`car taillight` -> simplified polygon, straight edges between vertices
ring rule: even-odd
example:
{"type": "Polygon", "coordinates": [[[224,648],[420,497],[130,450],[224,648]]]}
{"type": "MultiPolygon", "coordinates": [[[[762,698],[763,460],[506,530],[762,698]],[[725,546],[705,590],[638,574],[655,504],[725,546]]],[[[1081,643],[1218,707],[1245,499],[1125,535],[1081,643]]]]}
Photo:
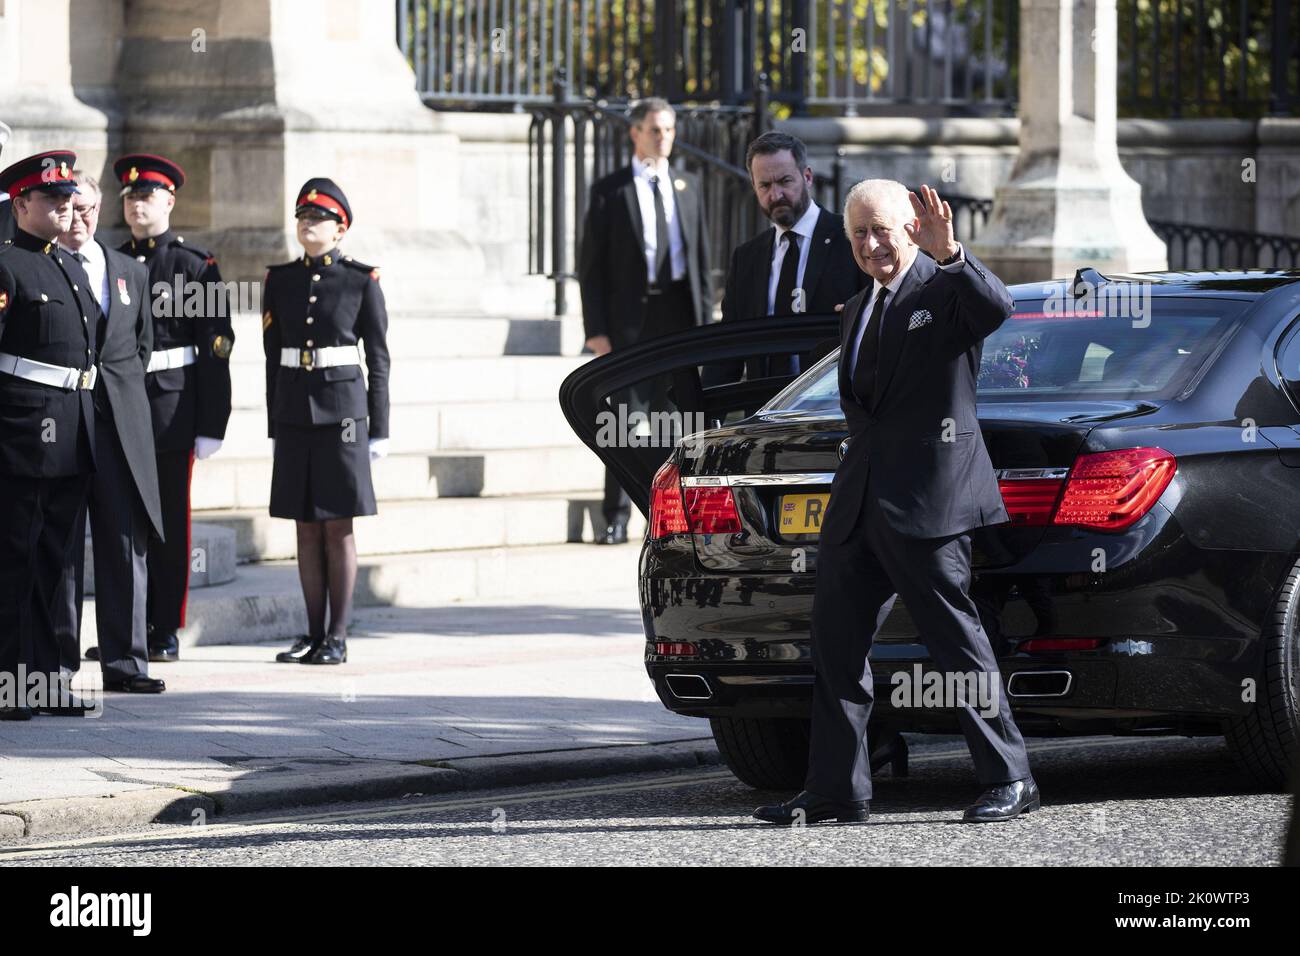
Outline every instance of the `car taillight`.
{"type": "Polygon", "coordinates": [[[1054,508],[1064,482],[1063,478],[1051,477],[1031,478],[999,479],[999,488],[1013,527],[1044,526],[1051,524],[1054,508]]]}
{"type": "Polygon", "coordinates": [[[742,528],[731,489],[725,486],[692,486],[682,489],[679,468],[669,460],[657,471],[652,483],[650,523],[650,538],[656,539],[676,534],[732,534],[740,532],[742,528]]]}
{"type": "Polygon", "coordinates": [[[681,490],[679,468],[670,460],[664,463],[655,474],[652,484],[650,524],[650,538],[656,539],[675,534],[683,534],[689,531],[681,490]]]}
{"type": "Polygon", "coordinates": [[[1164,491],[1175,473],[1177,464],[1174,455],[1153,446],[1081,455],[1077,458],[1068,478],[1053,520],[1057,525],[1072,525],[1102,530],[1119,530],[1130,526],[1143,517],[1164,491]]]}
{"type": "Polygon", "coordinates": [[[685,491],[686,509],[692,534],[735,534],[742,530],[731,489],[727,487],[687,487],[685,491]]]}

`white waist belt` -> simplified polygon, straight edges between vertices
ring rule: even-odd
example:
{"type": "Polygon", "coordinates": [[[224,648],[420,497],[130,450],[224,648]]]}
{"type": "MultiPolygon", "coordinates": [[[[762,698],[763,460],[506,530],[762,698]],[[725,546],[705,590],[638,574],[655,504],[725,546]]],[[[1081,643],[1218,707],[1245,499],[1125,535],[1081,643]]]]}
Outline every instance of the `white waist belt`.
{"type": "Polygon", "coordinates": [[[98,378],[98,367],[94,366],[87,370],[54,365],[24,358],[7,353],[0,353],[0,371],[39,384],[72,391],[79,389],[93,389],[98,378]]]}
{"type": "Polygon", "coordinates": [[[147,373],[185,367],[195,363],[197,356],[197,346],[190,345],[152,352],[146,369],[147,373]]]}
{"type": "Polygon", "coordinates": [[[307,369],[341,366],[360,365],[361,360],[357,345],[314,348],[281,348],[280,366],[307,369]]]}

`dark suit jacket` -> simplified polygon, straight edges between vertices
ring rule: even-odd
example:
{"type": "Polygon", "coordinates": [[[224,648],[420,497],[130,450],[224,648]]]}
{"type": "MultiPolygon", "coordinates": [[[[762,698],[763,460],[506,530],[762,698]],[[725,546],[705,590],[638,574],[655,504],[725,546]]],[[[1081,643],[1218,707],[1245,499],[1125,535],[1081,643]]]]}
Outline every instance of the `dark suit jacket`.
{"type": "MultiPolygon", "coordinates": [[[[871,279],[859,269],[844,229],[843,217],[823,208],[820,212],[814,228],[803,280],[805,314],[833,314],[835,306],[844,304],[860,290],[871,285],[871,279]]],[[[732,254],[722,305],[722,322],[768,316],[767,300],[776,230],[768,227],[759,235],[737,247],[732,254]]],[[[750,379],[787,372],[786,362],[773,365],[768,356],[757,356],[747,361],[718,366],[718,371],[709,376],[713,383],[739,380],[743,368],[750,379]]]]}
{"type": "MultiPolygon", "coordinates": [[[[596,182],[591,189],[579,256],[578,271],[586,337],[608,335],[614,349],[640,341],[646,311],[648,283],[641,214],[630,164],[596,182]]],[[[680,182],[684,188],[675,188],[674,197],[686,255],[686,271],[695,312],[682,321],[682,328],[708,323],[713,309],[707,231],[702,211],[698,178],[690,173],[674,170],[669,173],[675,186],[680,182]]]]}
{"type": "Polygon", "coordinates": [[[1009,520],[977,420],[976,387],[984,338],[997,329],[1013,311],[1014,303],[1003,283],[965,249],[966,262],[960,270],[945,272],[920,251],[885,313],[874,395],[866,407],[853,394],[848,370],[857,323],[869,320],[870,288],[864,289],[845,306],[841,320],[840,401],[850,432],[850,444],[834,478],[821,536],[832,543],[846,541],[855,523],[865,494],[877,498],[889,525],[902,535],[921,538],[942,537],[1009,520]],[[946,419],[951,419],[951,441],[943,441],[946,419]]]}
{"type": "Polygon", "coordinates": [[[144,507],[159,539],[163,535],[154,439],[144,371],[154,344],[147,269],[132,258],[100,244],[105,253],[110,307],[100,341],[100,377],[95,390],[106,396],[117,436],[144,507]]]}

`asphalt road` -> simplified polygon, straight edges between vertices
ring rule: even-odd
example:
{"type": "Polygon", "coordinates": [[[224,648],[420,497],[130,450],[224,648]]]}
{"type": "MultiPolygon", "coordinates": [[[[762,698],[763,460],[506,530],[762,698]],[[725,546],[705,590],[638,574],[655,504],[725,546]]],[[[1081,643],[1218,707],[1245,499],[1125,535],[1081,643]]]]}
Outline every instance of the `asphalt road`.
{"type": "Polygon", "coordinates": [[[877,777],[871,820],[863,825],[819,825],[793,830],[770,827],[749,817],[755,805],[790,796],[753,791],[722,769],[647,774],[364,804],[310,808],[197,826],[165,825],[74,840],[0,847],[0,865],[171,866],[200,865],[564,865],[763,865],[869,864],[874,865],[1277,865],[1292,802],[1286,794],[1256,793],[1236,772],[1220,738],[1030,740],[1032,764],[1044,798],[1043,810],[1003,824],[961,825],[961,812],[978,794],[968,755],[959,740],[912,737],[911,774],[906,778],[877,777]]]}

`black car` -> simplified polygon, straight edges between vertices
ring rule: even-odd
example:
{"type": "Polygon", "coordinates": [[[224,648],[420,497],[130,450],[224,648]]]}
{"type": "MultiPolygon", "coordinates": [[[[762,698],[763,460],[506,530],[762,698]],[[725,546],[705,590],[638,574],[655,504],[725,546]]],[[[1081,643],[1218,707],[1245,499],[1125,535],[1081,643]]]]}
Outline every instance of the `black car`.
{"type": "MultiPolygon", "coordinates": [[[[1264,787],[1282,788],[1300,729],[1300,272],[1164,273],[1110,278],[1083,269],[1074,280],[1012,287],[1017,310],[983,345],[978,384],[980,425],[1010,517],[1008,523],[972,532],[972,593],[998,658],[1017,722],[1025,735],[1224,735],[1241,767],[1264,787]]],[[[610,354],[572,373],[560,389],[561,404],[576,431],[618,475],[649,522],[639,568],[647,670],[664,705],[679,714],[709,718],[718,747],[737,778],[760,788],[797,789],[804,779],[813,675],[809,635],[820,515],[847,433],[837,394],[837,348],[797,377],[709,385],[719,364],[763,352],[813,356],[840,341],[837,315],[709,325],[610,354]],[[669,396],[626,436],[611,424],[618,406],[650,394],[669,396]]],[[[895,674],[925,674],[929,656],[900,599],[870,653],[877,694],[872,727],[958,734],[955,711],[891,701],[895,674]]]]}

